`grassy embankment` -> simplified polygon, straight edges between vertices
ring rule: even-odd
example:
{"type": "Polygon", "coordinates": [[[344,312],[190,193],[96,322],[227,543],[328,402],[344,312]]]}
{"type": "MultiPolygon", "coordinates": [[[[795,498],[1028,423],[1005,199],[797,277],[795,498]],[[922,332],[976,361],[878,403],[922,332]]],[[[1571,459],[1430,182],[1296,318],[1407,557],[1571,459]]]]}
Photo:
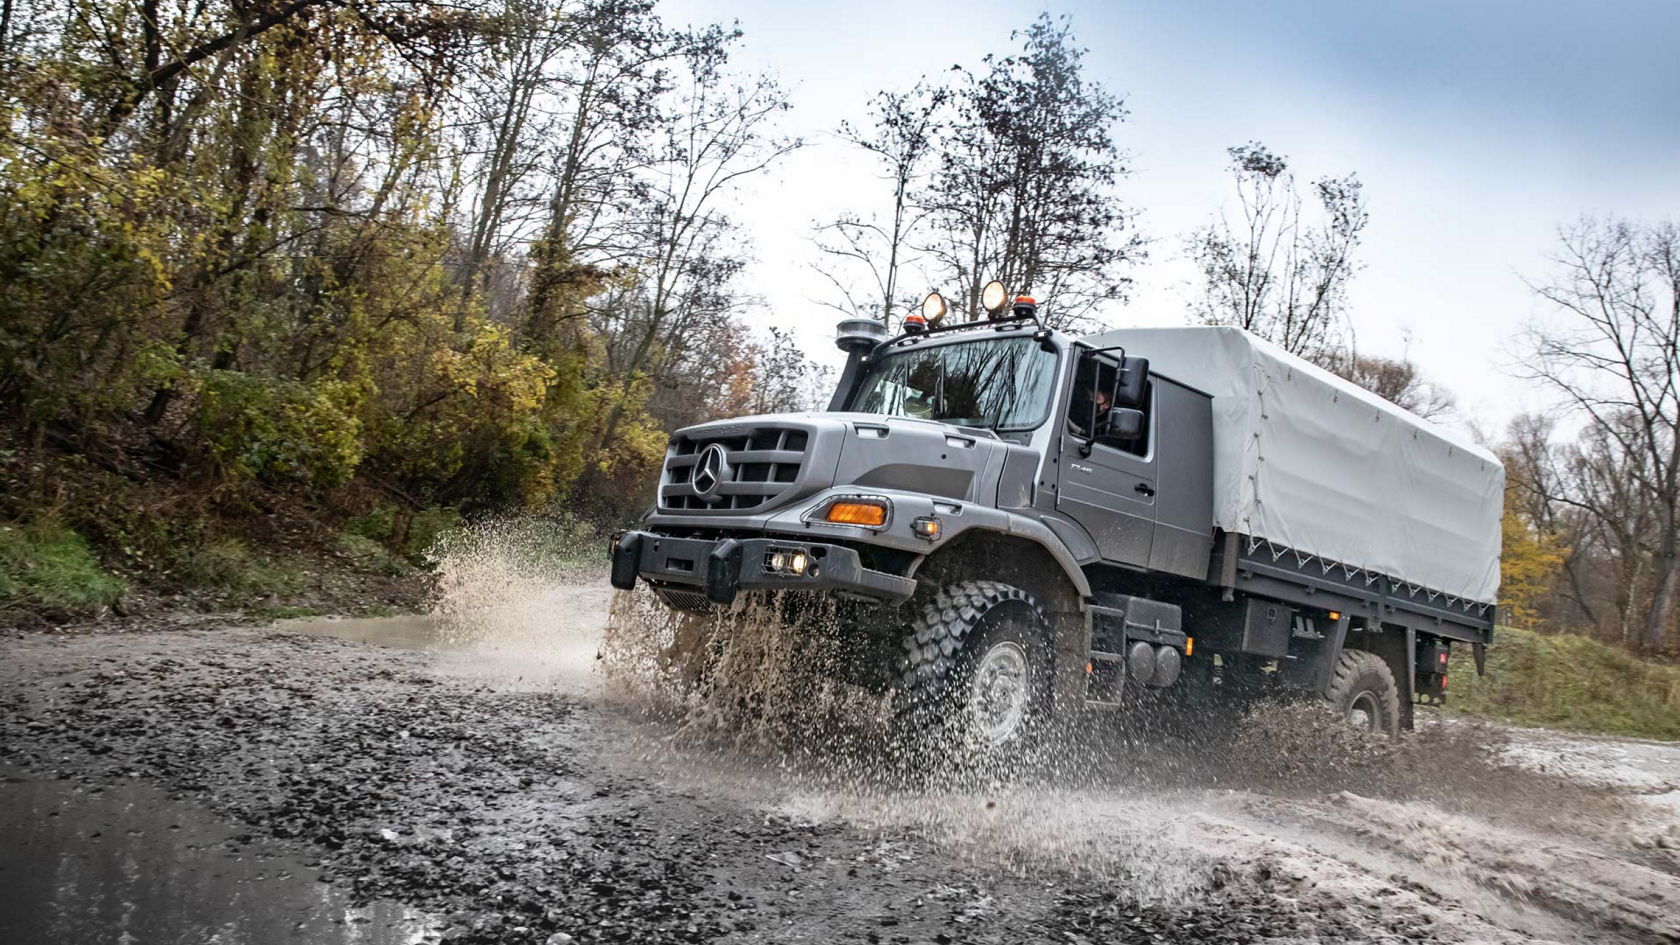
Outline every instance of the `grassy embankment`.
{"type": "Polygon", "coordinates": [[[130,553],[88,540],[82,532],[56,516],[46,515],[22,522],[0,523],[0,626],[38,627],[106,620],[114,615],[142,619],[177,612],[233,612],[260,619],[327,613],[382,614],[412,609],[423,602],[430,564],[424,551],[443,531],[457,527],[458,518],[446,510],[418,517],[403,551],[393,551],[388,541],[390,512],[379,509],[351,518],[339,529],[321,528],[284,542],[243,537],[194,523],[130,553]]]}
{"type": "Polygon", "coordinates": [[[439,557],[467,558],[486,566],[554,574],[601,571],[606,529],[559,508],[483,520],[469,527],[453,509],[427,509],[412,518],[400,550],[393,550],[391,508],[377,505],[358,515],[335,517],[294,509],[288,527],[252,533],[249,521],[169,521],[158,536],[123,553],[123,536],[101,542],[58,516],[48,514],[23,522],[0,522],[0,628],[102,623],[114,617],[144,626],[177,613],[237,613],[256,620],[330,613],[374,616],[423,608],[430,597],[439,557]],[[232,532],[244,523],[246,535],[232,532]]]}
{"type": "Polygon", "coordinates": [[[1546,634],[1500,627],[1487,654],[1487,677],[1477,678],[1468,646],[1455,648],[1447,707],[1456,714],[1504,720],[1517,724],[1655,739],[1680,739],[1680,667],[1641,659],[1613,646],[1586,637],[1568,634],[1546,634]]]}
{"type": "Polygon", "coordinates": [[[126,589],[126,582],[104,571],[79,534],[55,522],[43,521],[21,526],[0,525],[0,610],[11,608],[33,608],[71,613],[93,611],[116,604],[126,589]]]}

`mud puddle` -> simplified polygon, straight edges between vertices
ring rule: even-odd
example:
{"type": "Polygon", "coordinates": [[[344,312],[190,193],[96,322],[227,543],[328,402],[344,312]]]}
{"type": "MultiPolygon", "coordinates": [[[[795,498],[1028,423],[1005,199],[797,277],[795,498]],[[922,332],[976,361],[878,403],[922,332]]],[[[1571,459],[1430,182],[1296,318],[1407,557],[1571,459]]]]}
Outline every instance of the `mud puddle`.
{"type": "Polygon", "coordinates": [[[428,653],[438,675],[481,681],[500,690],[553,692],[580,695],[596,692],[599,682],[594,670],[613,591],[600,582],[539,587],[502,586],[491,590],[475,586],[471,598],[458,593],[430,614],[370,618],[318,617],[275,621],[273,631],[428,653]]]}
{"type": "Polygon", "coordinates": [[[175,800],[149,784],[131,781],[93,787],[69,780],[31,780],[15,770],[0,772],[0,888],[0,940],[15,945],[58,943],[216,943],[248,945],[287,941],[389,945],[422,941],[438,927],[425,914],[397,903],[379,900],[358,907],[342,889],[321,880],[320,865],[272,844],[261,843],[198,806],[175,800]]]}
{"type": "Polygon", "coordinates": [[[430,613],[387,617],[358,618],[316,617],[279,620],[271,628],[279,632],[336,638],[359,643],[413,650],[433,650],[444,645],[440,622],[430,613]]]}

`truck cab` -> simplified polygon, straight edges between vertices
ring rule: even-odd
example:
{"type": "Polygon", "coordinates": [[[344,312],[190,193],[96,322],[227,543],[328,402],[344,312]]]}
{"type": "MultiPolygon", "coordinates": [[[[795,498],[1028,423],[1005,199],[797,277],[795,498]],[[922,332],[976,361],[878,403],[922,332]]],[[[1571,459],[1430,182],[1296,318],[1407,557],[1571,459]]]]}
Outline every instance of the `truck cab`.
{"type": "MultiPolygon", "coordinates": [[[[1226,382],[1198,366],[1196,346],[1171,337],[1155,345],[1184,367],[1166,370],[1124,331],[1080,338],[1043,327],[1029,298],[983,319],[947,325],[917,317],[891,339],[878,321],[842,321],[836,340],[850,359],[826,411],[741,418],[689,427],[673,434],[652,507],[637,527],[613,538],[612,582],[623,590],[645,582],[668,606],[700,613],[734,606],[743,595],[818,594],[845,602],[858,653],[877,654],[872,684],[892,693],[908,731],[952,733],[975,751],[1003,750],[1050,715],[1167,695],[1205,701],[1277,684],[1317,691],[1352,723],[1390,734],[1409,724],[1411,703],[1444,699],[1446,649],[1455,641],[1482,649],[1491,639],[1491,602],[1396,594],[1404,580],[1302,551],[1242,530],[1269,493],[1230,485],[1267,442],[1266,406],[1244,415],[1247,380],[1233,381],[1222,396],[1195,384],[1187,372],[1226,382]]],[[[1290,521],[1316,526],[1308,495],[1290,521]]],[[[1303,530],[1302,536],[1339,538],[1334,527],[1303,530]]],[[[1302,413],[1316,418],[1330,408],[1316,402],[1302,413]]]]}

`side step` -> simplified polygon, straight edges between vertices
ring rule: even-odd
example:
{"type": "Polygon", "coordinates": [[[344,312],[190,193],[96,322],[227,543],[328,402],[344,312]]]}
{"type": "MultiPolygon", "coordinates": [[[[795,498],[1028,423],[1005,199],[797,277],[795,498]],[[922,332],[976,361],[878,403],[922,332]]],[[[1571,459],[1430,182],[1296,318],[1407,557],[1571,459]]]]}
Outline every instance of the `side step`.
{"type": "Polygon", "coordinates": [[[1123,654],[1099,651],[1089,651],[1087,662],[1086,693],[1085,704],[1088,708],[1119,709],[1123,704],[1120,700],[1125,680],[1125,659],[1123,654]]]}

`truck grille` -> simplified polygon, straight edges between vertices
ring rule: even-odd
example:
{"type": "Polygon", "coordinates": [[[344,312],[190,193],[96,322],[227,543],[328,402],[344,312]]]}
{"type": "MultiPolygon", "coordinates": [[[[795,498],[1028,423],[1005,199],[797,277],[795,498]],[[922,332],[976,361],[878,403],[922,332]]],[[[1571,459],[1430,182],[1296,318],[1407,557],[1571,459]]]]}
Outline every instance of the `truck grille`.
{"type": "Polygon", "coordinates": [[[808,431],[783,428],[763,428],[744,434],[708,436],[705,431],[674,437],[669,450],[660,488],[659,505],[664,511],[746,512],[766,506],[795,486],[803,464],[809,439],[808,431]]]}

